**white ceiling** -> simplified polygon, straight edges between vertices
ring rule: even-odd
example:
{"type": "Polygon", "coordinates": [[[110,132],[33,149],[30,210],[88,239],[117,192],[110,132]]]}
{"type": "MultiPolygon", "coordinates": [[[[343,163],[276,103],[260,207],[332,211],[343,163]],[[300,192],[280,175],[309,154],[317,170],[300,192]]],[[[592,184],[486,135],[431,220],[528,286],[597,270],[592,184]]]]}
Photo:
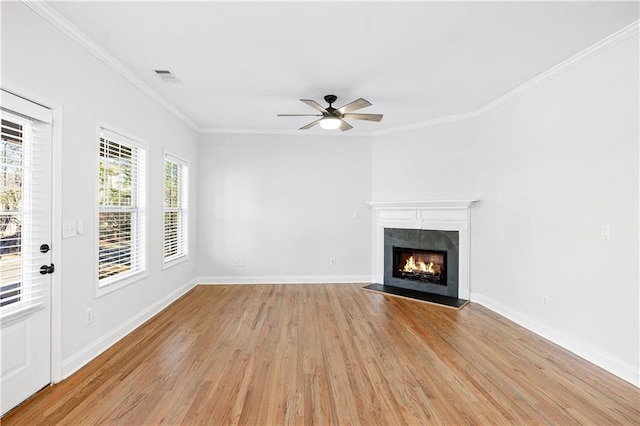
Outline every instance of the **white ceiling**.
{"type": "Polygon", "coordinates": [[[202,130],[283,133],[294,131],[311,120],[303,117],[276,117],[277,113],[315,113],[298,98],[313,98],[324,105],[323,96],[330,93],[338,96],[337,107],[362,96],[374,104],[358,113],[384,113],[383,122],[375,123],[351,120],[353,134],[364,134],[392,129],[475,110],[491,102],[638,19],[638,2],[233,2],[171,2],[163,1],[119,2],[48,2],[59,13],[124,65],[149,87],[170,102],[202,130]],[[170,69],[182,82],[177,84],[163,83],[153,69],[170,69]]]}

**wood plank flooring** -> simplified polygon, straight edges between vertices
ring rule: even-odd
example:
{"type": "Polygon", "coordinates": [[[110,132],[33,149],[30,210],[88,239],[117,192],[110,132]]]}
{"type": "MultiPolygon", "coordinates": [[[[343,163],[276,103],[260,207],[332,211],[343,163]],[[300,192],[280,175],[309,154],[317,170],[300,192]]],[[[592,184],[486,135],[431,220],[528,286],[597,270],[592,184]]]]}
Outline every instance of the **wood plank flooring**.
{"type": "Polygon", "coordinates": [[[640,393],[639,389],[480,306],[472,303],[460,311],[360,290],[361,285],[267,285],[199,286],[63,382],[45,389],[3,418],[1,424],[113,424],[132,425],[155,424],[217,425],[236,424],[273,425],[294,424],[386,425],[433,424],[583,424],[587,425],[640,424],[640,393]]]}

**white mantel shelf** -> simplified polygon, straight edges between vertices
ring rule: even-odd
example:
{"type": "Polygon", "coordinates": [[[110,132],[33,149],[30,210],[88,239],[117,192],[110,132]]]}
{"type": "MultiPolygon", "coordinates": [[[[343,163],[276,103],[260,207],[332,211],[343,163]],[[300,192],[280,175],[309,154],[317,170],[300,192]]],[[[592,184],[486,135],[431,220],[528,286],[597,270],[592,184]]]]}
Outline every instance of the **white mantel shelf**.
{"type": "Polygon", "coordinates": [[[480,200],[427,200],[425,201],[373,201],[367,203],[373,208],[374,244],[374,253],[372,278],[373,282],[383,283],[384,269],[384,228],[390,228],[454,231],[459,232],[459,281],[458,298],[469,300],[470,288],[469,278],[470,236],[470,208],[473,203],[480,200]]]}
{"type": "Polygon", "coordinates": [[[375,209],[422,208],[423,209],[468,209],[471,205],[471,204],[479,200],[434,200],[432,201],[372,201],[367,203],[375,209]]]}

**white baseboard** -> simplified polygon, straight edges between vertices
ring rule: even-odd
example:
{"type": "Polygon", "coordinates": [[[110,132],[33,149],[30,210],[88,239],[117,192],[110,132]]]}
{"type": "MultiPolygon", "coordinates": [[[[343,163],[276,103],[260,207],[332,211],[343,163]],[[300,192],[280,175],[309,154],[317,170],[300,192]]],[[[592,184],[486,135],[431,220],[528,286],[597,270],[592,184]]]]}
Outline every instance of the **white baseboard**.
{"type": "Polygon", "coordinates": [[[137,328],[145,322],[163,310],[191,289],[196,286],[196,280],[193,279],[160,300],[93,342],[73,355],[63,361],[62,371],[63,379],[68,377],[113,345],[137,328]]]}
{"type": "MultiPolygon", "coordinates": [[[[148,320],[171,304],[187,292],[197,285],[222,284],[293,284],[352,283],[370,283],[372,276],[274,276],[262,277],[258,276],[240,277],[199,277],[188,282],[118,327],[103,336],[63,361],[62,374],[65,379],[148,320]]],[[[527,329],[555,343],[590,362],[604,369],[640,388],[640,371],[634,366],[562,332],[543,325],[535,320],[485,296],[477,293],[471,293],[471,302],[479,304],[501,315],[527,329]]]]}
{"type": "Polygon", "coordinates": [[[471,299],[473,303],[477,303],[501,315],[527,329],[545,338],[571,352],[619,377],[640,388],[640,370],[636,367],[586,343],[572,336],[565,333],[541,324],[533,318],[518,312],[490,298],[480,294],[471,292],[471,299]]]}
{"type": "Polygon", "coordinates": [[[196,280],[198,285],[221,284],[312,284],[355,283],[370,283],[371,276],[365,275],[346,275],[344,276],[212,276],[198,277],[196,280]]]}

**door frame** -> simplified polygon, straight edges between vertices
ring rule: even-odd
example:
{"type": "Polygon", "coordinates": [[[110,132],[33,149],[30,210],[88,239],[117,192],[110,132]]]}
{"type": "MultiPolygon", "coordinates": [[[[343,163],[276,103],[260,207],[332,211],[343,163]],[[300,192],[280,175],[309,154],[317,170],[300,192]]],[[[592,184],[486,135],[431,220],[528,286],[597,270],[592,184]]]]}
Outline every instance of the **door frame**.
{"type": "Polygon", "coordinates": [[[51,134],[52,138],[51,155],[52,177],[51,202],[52,206],[51,217],[51,238],[52,254],[51,261],[56,267],[56,273],[51,274],[51,316],[50,320],[51,330],[51,368],[50,377],[51,383],[57,383],[64,379],[63,374],[62,327],[62,267],[62,217],[62,147],[63,125],[63,107],[61,103],[40,94],[3,78],[1,89],[52,110],[51,134]]]}

